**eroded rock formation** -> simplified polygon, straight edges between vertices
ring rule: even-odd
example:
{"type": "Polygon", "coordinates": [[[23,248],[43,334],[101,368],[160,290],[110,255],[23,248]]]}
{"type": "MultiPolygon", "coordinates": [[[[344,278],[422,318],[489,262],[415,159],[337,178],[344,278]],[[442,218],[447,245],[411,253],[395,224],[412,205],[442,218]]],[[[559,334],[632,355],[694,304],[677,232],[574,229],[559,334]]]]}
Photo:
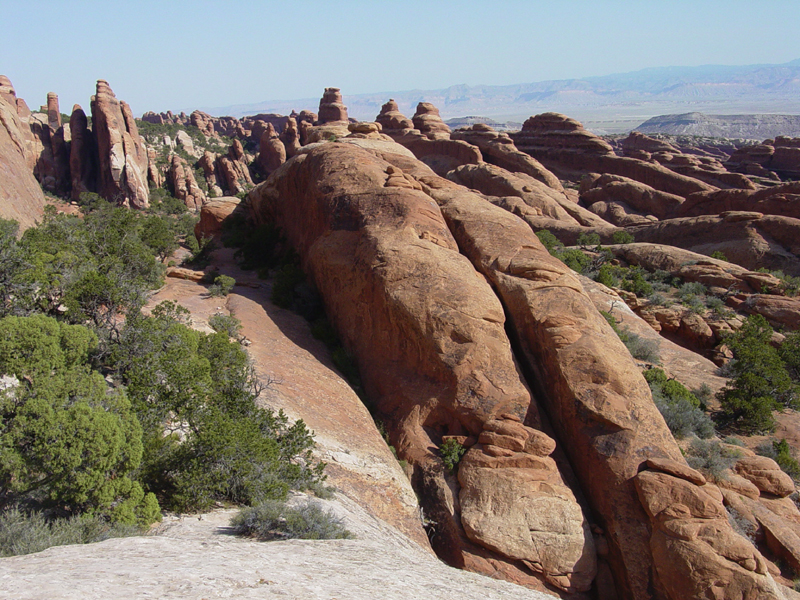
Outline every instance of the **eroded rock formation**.
{"type": "Polygon", "coordinates": [[[130,205],[135,208],[143,208],[149,206],[149,190],[147,182],[147,153],[130,109],[126,103],[118,100],[106,81],[98,80],[95,94],[91,99],[92,115],[92,128],[97,141],[99,156],[99,179],[98,192],[105,198],[113,202],[130,205]]]}

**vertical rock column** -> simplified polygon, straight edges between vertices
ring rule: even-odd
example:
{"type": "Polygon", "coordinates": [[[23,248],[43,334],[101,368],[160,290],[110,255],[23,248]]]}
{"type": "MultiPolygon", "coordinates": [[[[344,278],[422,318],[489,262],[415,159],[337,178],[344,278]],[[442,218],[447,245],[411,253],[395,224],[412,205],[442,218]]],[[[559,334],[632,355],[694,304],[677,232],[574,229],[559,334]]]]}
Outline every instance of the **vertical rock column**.
{"type": "Polygon", "coordinates": [[[147,182],[147,171],[148,161],[146,149],[137,129],[133,116],[128,105],[118,100],[106,81],[98,80],[95,94],[91,100],[93,131],[96,137],[99,156],[99,179],[98,192],[107,200],[137,208],[146,208],[149,204],[149,190],[147,182]]]}

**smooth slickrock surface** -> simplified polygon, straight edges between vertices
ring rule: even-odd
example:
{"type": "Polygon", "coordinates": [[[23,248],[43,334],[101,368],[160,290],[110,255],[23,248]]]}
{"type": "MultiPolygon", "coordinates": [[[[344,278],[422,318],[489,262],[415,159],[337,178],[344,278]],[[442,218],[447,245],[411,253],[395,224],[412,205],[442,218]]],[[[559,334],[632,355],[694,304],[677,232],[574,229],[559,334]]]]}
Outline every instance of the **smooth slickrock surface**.
{"type": "Polygon", "coordinates": [[[180,519],[168,519],[158,529],[159,535],[108,540],[97,544],[52,548],[34,555],[0,559],[0,598],[4,600],[122,600],[143,598],[209,600],[218,598],[253,599],[273,598],[307,600],[347,599],[352,600],[450,600],[454,595],[502,600],[548,600],[552,596],[446,566],[429,554],[394,534],[345,499],[322,503],[326,510],[334,510],[358,538],[350,540],[256,542],[229,535],[227,524],[233,511],[220,511],[200,516],[188,515],[180,519]]]}

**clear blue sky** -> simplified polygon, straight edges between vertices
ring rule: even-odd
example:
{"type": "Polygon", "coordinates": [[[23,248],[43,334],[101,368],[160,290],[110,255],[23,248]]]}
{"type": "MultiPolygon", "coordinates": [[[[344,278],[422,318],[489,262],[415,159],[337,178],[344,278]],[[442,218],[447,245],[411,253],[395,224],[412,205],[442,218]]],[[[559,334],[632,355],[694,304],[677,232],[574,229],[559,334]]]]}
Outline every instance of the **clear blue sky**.
{"type": "Polygon", "coordinates": [[[778,63],[800,58],[800,0],[547,0],[406,0],[364,0],[226,1],[0,0],[0,73],[10,77],[18,93],[34,109],[45,102],[48,90],[59,94],[62,112],[69,113],[75,102],[87,109],[96,79],[107,79],[118,97],[128,102],[137,116],[148,110],[165,111],[320,96],[324,86],[340,86],[344,94],[440,88],[461,83],[499,85],[610,74],[660,66],[778,63]]]}

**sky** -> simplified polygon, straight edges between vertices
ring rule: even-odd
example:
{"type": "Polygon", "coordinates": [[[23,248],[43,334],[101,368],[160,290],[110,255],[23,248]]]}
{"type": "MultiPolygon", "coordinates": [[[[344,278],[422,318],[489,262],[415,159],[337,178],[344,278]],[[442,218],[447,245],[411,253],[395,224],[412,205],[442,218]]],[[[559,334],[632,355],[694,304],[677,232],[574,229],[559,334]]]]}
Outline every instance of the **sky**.
{"type": "Polygon", "coordinates": [[[128,102],[137,117],[146,111],[188,110],[284,99],[318,98],[325,87],[341,87],[343,95],[421,89],[438,89],[459,84],[503,85],[595,76],[666,66],[777,64],[800,58],[800,0],[547,0],[405,0],[297,0],[291,1],[115,0],[0,0],[0,73],[10,78],[17,92],[33,110],[46,102],[47,91],[59,94],[61,111],[68,114],[76,103],[87,109],[97,79],[107,79],[117,97],[128,102]]]}

